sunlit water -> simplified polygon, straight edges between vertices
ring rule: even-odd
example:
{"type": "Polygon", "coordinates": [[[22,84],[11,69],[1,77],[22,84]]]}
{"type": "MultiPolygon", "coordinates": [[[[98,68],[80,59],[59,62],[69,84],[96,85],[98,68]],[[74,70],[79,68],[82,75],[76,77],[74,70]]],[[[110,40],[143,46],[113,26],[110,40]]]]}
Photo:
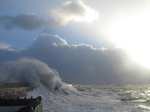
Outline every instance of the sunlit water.
{"type": "Polygon", "coordinates": [[[55,90],[56,91],[49,91],[45,88],[46,89],[42,88],[42,91],[38,89],[28,94],[31,95],[38,95],[40,94],[43,98],[43,111],[46,112],[149,112],[150,110],[150,85],[110,85],[90,84],[80,84],[78,85],[74,85],[72,86],[78,90],[71,93],[72,94],[67,94],[63,92],[55,90]]]}

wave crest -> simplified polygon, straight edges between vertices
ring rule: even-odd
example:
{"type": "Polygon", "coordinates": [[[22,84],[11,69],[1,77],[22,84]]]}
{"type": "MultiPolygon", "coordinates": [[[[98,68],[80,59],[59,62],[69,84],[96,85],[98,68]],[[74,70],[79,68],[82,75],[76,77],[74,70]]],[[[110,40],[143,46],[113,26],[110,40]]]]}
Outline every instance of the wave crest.
{"type": "Polygon", "coordinates": [[[74,90],[75,92],[75,88],[74,88],[63,82],[59,76],[59,74],[56,70],[51,68],[46,64],[36,59],[30,58],[21,58],[21,59],[14,61],[9,61],[5,62],[1,73],[0,74],[1,78],[0,81],[3,82],[25,82],[29,83],[29,85],[34,87],[37,88],[47,88],[47,89],[52,91],[57,90],[66,94],[71,94],[74,90]]]}

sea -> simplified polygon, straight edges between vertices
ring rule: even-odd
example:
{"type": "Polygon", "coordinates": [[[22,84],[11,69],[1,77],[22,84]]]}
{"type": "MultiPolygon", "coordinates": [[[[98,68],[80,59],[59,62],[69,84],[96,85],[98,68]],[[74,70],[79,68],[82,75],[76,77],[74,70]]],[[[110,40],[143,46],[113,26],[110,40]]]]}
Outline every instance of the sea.
{"type": "Polygon", "coordinates": [[[44,88],[40,88],[40,87],[29,93],[28,92],[28,96],[35,96],[41,95],[43,99],[42,101],[43,105],[43,112],[150,112],[150,84],[71,84],[67,84],[64,86],[68,87],[67,86],[69,87],[61,90],[51,90],[44,88]]]}
{"type": "Polygon", "coordinates": [[[47,64],[35,59],[25,58],[15,61],[8,61],[4,66],[0,73],[0,82],[24,82],[29,83],[30,87],[34,87],[33,91],[28,92],[26,97],[35,97],[40,96],[42,97],[42,101],[43,107],[42,105],[43,112],[150,112],[150,84],[69,84],[65,82],[61,79],[57,70],[50,68],[47,64]]]}

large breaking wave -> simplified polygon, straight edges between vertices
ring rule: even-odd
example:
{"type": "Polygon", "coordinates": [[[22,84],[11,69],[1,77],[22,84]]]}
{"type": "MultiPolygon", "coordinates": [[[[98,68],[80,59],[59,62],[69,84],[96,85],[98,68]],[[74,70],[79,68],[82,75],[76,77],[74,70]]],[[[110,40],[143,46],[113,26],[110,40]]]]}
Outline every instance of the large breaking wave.
{"type": "MultiPolygon", "coordinates": [[[[45,112],[49,112],[49,109],[53,109],[56,110],[58,104],[64,104],[59,102],[61,102],[63,98],[62,95],[64,96],[73,94],[71,93],[76,93],[76,89],[72,86],[71,85],[64,82],[63,82],[59,76],[59,74],[56,70],[51,68],[46,64],[36,59],[30,58],[21,58],[21,59],[13,61],[9,61],[5,62],[0,71],[0,82],[24,82],[29,83],[30,86],[34,87],[34,90],[30,92],[27,93],[27,97],[29,97],[34,96],[32,97],[42,96],[43,110],[45,112]]],[[[60,108],[59,110],[61,110],[60,108]]]]}
{"type": "Polygon", "coordinates": [[[5,62],[1,71],[1,75],[0,73],[1,78],[0,81],[3,82],[25,82],[29,83],[29,85],[36,88],[41,88],[39,89],[45,88],[51,91],[55,91],[56,90],[67,94],[71,94],[75,89],[67,84],[63,82],[59,76],[59,74],[56,70],[51,68],[46,64],[36,59],[30,58],[21,58],[21,59],[13,61],[9,61],[5,62]]]}

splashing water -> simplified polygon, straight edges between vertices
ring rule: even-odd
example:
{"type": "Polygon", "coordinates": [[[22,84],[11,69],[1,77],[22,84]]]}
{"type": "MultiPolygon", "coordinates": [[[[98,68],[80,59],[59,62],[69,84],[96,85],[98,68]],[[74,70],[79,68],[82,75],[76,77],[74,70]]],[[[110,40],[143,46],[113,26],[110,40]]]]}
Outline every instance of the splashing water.
{"type": "Polygon", "coordinates": [[[32,97],[42,96],[43,109],[44,108],[48,108],[50,100],[52,101],[54,97],[51,95],[55,95],[52,93],[58,93],[66,95],[76,92],[76,89],[62,81],[60,77],[59,78],[59,74],[56,70],[49,67],[48,66],[48,65],[36,59],[30,58],[21,58],[21,59],[13,61],[9,61],[5,62],[1,70],[0,75],[0,82],[24,82],[29,83],[30,86],[35,88],[34,90],[28,93],[27,92],[27,96],[34,96],[32,97]],[[50,98],[49,96],[51,96],[51,99],[50,98]],[[48,98],[49,100],[47,100],[48,98]]]}
{"type": "Polygon", "coordinates": [[[56,70],[51,68],[46,64],[38,60],[30,58],[24,58],[14,61],[9,61],[5,62],[0,74],[0,82],[27,82],[31,86],[36,88],[28,93],[27,92],[27,97],[34,96],[32,97],[42,96],[43,110],[43,112],[82,112],[110,112],[108,111],[115,112],[134,112],[132,111],[141,112],[148,112],[150,109],[149,96],[150,94],[149,89],[149,85],[143,85],[139,86],[133,85],[129,86],[125,85],[98,85],[100,84],[94,85],[74,85],[74,87],[70,85],[65,83],[60,79],[59,74],[56,70]]]}
{"type": "Polygon", "coordinates": [[[29,83],[30,86],[37,88],[46,88],[51,91],[56,90],[69,94],[74,91],[73,87],[70,86],[63,82],[62,81],[59,76],[59,74],[56,70],[49,67],[48,66],[48,65],[38,60],[30,58],[24,58],[14,61],[9,61],[5,62],[1,73],[0,75],[1,77],[0,81],[3,82],[25,82],[29,83]]]}

